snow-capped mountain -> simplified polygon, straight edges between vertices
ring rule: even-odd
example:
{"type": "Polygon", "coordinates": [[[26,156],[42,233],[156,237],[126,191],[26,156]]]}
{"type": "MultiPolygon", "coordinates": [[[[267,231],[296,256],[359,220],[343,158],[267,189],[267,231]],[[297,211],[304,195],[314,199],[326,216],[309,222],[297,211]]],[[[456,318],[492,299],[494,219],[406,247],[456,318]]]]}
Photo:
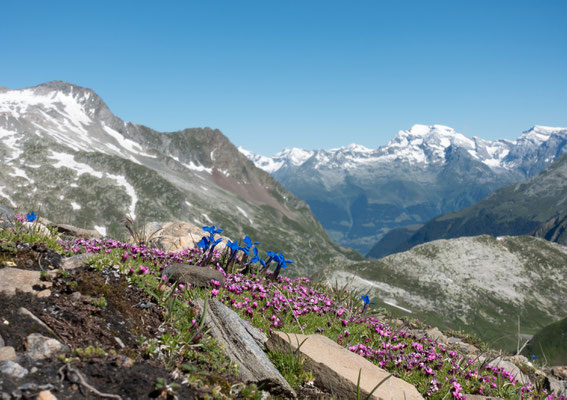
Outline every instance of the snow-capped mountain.
{"type": "Polygon", "coordinates": [[[257,168],[238,151],[220,131],[209,129],[190,129],[174,132],[158,132],[144,126],[125,122],[113,115],[99,96],[91,90],[63,82],[49,82],[35,87],[18,90],[0,89],[0,202],[35,210],[50,219],[117,235],[124,231],[120,220],[128,214],[143,221],[181,220],[200,225],[216,224],[222,226],[229,237],[239,239],[246,233],[262,241],[267,248],[280,251],[296,261],[297,271],[309,272],[318,260],[355,253],[333,244],[303,201],[297,199],[268,174],[257,168]],[[321,244],[317,251],[303,252],[305,236],[313,237],[321,244]]]}
{"type": "Polygon", "coordinates": [[[240,148],[241,152],[259,167],[271,174],[290,191],[307,202],[323,225],[337,242],[365,252],[388,231],[397,227],[423,223],[438,215],[464,208],[481,199],[503,185],[533,176],[566,151],[567,128],[536,126],[525,132],[515,141],[504,140],[490,141],[476,137],[470,138],[449,127],[441,125],[415,125],[410,129],[401,131],[386,145],[377,149],[370,149],[356,144],[329,150],[309,150],[289,148],[270,157],[260,156],[240,148]]]}

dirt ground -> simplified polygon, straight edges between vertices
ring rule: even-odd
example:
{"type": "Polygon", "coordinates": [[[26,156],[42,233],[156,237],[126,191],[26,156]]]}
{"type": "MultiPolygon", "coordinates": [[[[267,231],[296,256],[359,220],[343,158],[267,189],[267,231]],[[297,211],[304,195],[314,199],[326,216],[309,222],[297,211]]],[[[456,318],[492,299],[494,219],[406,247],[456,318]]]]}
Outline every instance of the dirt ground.
{"type": "MultiPolygon", "coordinates": [[[[59,399],[92,399],[101,398],[90,387],[102,393],[119,393],[122,399],[166,398],[165,393],[156,387],[156,378],[165,378],[168,383],[174,382],[169,373],[159,361],[145,358],[137,340],[143,335],[148,338],[155,337],[169,329],[164,325],[162,309],[151,298],[140,289],[129,286],[127,281],[117,271],[109,270],[98,272],[83,266],[66,277],[53,278],[52,296],[40,299],[33,294],[18,292],[12,298],[0,293],[0,336],[5,340],[5,345],[14,347],[19,356],[17,361],[31,372],[23,378],[17,379],[0,376],[0,391],[7,398],[35,399],[39,391],[48,389],[59,399]],[[67,345],[72,349],[66,356],[74,359],[67,368],[62,360],[49,360],[34,362],[23,357],[27,335],[37,333],[54,338],[67,345]],[[87,354],[79,357],[72,350],[90,347],[104,350],[106,355],[87,354]],[[29,317],[23,316],[19,311],[23,306],[42,321],[48,328],[29,317]],[[94,304],[103,295],[107,303],[104,308],[94,304]],[[150,304],[150,307],[140,307],[141,303],[150,304]],[[88,384],[83,384],[80,377],[88,384]]],[[[59,255],[41,246],[22,246],[6,249],[5,242],[0,252],[0,260],[22,269],[41,270],[57,266],[61,259],[59,255]]],[[[179,398],[188,399],[201,397],[198,392],[182,384],[177,390],[179,398]]]]}

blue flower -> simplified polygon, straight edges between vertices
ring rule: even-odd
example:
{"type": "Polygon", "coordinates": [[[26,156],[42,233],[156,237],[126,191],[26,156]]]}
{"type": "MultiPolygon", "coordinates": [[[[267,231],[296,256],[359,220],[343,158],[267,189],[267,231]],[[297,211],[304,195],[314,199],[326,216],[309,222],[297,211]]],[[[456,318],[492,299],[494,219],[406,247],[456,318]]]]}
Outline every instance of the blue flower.
{"type": "Polygon", "coordinates": [[[252,241],[249,236],[245,236],[243,241],[247,245],[245,246],[249,249],[252,245],[257,245],[261,243],[259,242],[252,242],[252,241]]]}
{"type": "Polygon", "coordinates": [[[364,312],[368,306],[370,303],[370,305],[374,305],[377,303],[373,302],[370,302],[369,296],[365,295],[361,297],[364,303],[364,304],[362,312],[364,312]]]}
{"type": "Polygon", "coordinates": [[[210,233],[210,235],[219,234],[224,230],[220,228],[216,228],[213,224],[212,226],[206,226],[202,227],[203,230],[210,233]]]}
{"type": "Polygon", "coordinates": [[[26,218],[28,222],[32,222],[36,220],[37,219],[37,215],[32,210],[32,212],[27,214],[26,217],[26,218]]]}
{"type": "Polygon", "coordinates": [[[287,268],[288,264],[289,262],[289,264],[293,263],[293,260],[286,260],[282,253],[277,253],[273,258],[273,259],[277,264],[277,266],[274,272],[273,277],[275,279],[278,277],[281,270],[287,268]]]}
{"type": "Polygon", "coordinates": [[[266,267],[266,262],[258,256],[258,250],[255,246],[252,250],[253,250],[254,256],[250,261],[250,262],[248,263],[253,264],[257,262],[261,262],[259,263],[264,267],[266,267]]]}
{"type": "Polygon", "coordinates": [[[210,246],[210,242],[208,238],[204,236],[203,236],[201,240],[197,243],[197,246],[201,248],[206,251],[209,247],[210,246]]]}

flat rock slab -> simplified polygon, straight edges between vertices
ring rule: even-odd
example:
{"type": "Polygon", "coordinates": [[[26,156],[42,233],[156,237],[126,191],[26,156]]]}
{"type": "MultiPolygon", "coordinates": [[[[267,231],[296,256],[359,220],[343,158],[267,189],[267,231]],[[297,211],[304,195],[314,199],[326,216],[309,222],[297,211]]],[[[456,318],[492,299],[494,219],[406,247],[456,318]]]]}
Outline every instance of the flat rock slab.
{"type": "MultiPolygon", "coordinates": [[[[211,330],[211,334],[223,346],[228,357],[240,366],[240,378],[247,382],[253,382],[260,386],[265,385],[272,388],[277,387],[288,396],[296,397],[295,392],[269,359],[263,349],[263,344],[267,339],[259,330],[240,318],[235,312],[217,300],[213,299],[208,302],[204,325],[211,330]]],[[[204,304],[204,299],[196,299],[196,303],[202,311],[204,304]]]]}
{"type": "Polygon", "coordinates": [[[195,286],[200,287],[207,287],[211,286],[211,281],[214,280],[219,282],[221,286],[225,283],[225,276],[220,272],[206,267],[184,264],[172,264],[164,269],[164,275],[168,278],[170,282],[186,283],[190,283],[195,286]]]}
{"type": "Polygon", "coordinates": [[[53,283],[40,280],[40,271],[33,271],[7,267],[0,269],[0,293],[3,293],[9,296],[13,296],[17,290],[25,292],[30,292],[39,291],[51,287],[53,283]]]}
{"type": "MultiPolygon", "coordinates": [[[[352,399],[356,398],[358,376],[360,370],[360,391],[364,398],[373,390],[376,385],[390,374],[359,355],[344,348],[325,336],[315,335],[287,334],[275,331],[271,336],[267,343],[268,348],[273,351],[288,352],[290,344],[292,350],[296,350],[300,345],[300,351],[306,359],[305,367],[312,372],[318,384],[333,392],[338,398],[352,399]]],[[[398,378],[392,376],[373,392],[372,399],[395,400],[417,400],[423,398],[414,386],[398,378]]]]}

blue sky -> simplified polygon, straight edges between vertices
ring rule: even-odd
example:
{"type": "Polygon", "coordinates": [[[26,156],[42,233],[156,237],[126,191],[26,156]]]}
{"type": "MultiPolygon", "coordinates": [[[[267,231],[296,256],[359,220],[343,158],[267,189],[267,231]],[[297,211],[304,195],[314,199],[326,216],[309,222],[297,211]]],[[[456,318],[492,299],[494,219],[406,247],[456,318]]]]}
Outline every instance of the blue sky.
{"type": "Polygon", "coordinates": [[[448,125],[469,136],[513,139],[533,125],[567,126],[567,1],[271,1],[159,1],[76,2],[16,1],[2,3],[0,70],[0,87],[23,88],[51,80],[63,80],[94,89],[118,117],[163,131],[206,126],[221,129],[233,143],[267,156],[286,147],[331,148],[355,142],[373,148],[386,144],[401,129],[407,129],[415,123],[448,125]]]}

